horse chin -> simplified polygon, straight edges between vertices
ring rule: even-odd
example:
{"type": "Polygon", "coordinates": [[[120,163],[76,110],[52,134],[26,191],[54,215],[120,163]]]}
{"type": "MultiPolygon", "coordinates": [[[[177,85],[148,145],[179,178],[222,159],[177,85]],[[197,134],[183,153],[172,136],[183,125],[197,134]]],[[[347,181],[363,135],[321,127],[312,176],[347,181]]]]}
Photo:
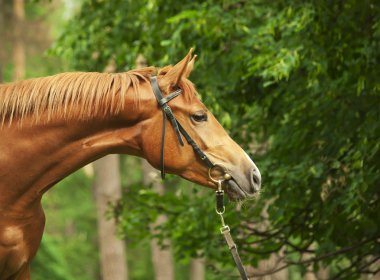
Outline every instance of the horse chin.
{"type": "Polygon", "coordinates": [[[248,197],[247,193],[243,191],[239,185],[238,185],[234,179],[232,179],[227,182],[227,187],[225,188],[225,192],[226,192],[228,196],[231,201],[242,201],[248,198],[248,197]]]}

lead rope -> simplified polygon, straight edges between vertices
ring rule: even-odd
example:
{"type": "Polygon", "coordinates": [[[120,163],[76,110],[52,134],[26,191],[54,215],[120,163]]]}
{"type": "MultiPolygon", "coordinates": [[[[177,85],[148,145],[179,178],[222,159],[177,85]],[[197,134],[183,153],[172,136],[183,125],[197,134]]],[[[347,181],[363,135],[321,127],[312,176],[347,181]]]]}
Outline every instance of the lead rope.
{"type": "MultiPolygon", "coordinates": [[[[249,280],[248,276],[243,265],[240,257],[238,253],[236,244],[235,244],[231,235],[229,226],[225,224],[225,221],[223,215],[225,211],[224,200],[224,190],[222,189],[222,185],[223,181],[227,179],[232,179],[228,173],[225,173],[225,179],[221,180],[216,180],[212,178],[211,173],[211,168],[209,171],[209,176],[212,181],[217,182],[218,187],[216,191],[216,206],[215,208],[216,212],[220,217],[222,226],[220,229],[221,234],[223,235],[237,267],[240,274],[241,280],[249,280]]],[[[219,163],[213,166],[221,166],[219,163]]]]}

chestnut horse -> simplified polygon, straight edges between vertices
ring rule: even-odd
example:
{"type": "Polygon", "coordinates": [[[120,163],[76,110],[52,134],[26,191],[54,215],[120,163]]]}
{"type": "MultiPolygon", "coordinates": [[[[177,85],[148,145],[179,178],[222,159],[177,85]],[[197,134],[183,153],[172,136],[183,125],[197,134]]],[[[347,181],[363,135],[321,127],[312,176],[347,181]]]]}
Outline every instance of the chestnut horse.
{"type": "MultiPolygon", "coordinates": [[[[182,89],[182,94],[169,102],[175,116],[211,161],[224,164],[231,177],[225,187],[230,199],[239,200],[251,197],[260,187],[260,174],[254,163],[240,147],[231,139],[218,122],[197,97],[195,88],[188,78],[195,62],[190,51],[184,59],[174,66],[169,66],[159,69],[152,67],[117,74],[101,73],[66,73],[7,84],[0,84],[0,279],[30,279],[29,264],[36,253],[43,234],[45,219],[40,199],[44,193],[62,179],[87,164],[108,154],[117,153],[135,155],[147,159],[153,167],[160,168],[162,121],[163,115],[155,97],[150,81],[151,76],[156,75],[159,87],[164,96],[177,89],[182,89]]],[[[215,184],[208,176],[208,168],[196,155],[190,145],[180,146],[174,128],[168,126],[166,130],[165,155],[165,168],[168,173],[176,174],[190,181],[212,188],[216,188],[215,184]]]]}

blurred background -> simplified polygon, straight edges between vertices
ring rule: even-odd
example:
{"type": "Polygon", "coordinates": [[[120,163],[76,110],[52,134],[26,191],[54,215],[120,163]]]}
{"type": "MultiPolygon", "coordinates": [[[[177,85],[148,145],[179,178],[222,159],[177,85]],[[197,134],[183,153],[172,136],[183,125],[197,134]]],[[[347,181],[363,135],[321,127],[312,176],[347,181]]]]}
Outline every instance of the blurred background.
{"type": "MultiPolygon", "coordinates": [[[[235,237],[243,261],[250,275],[260,279],[380,279],[380,185],[380,2],[367,0],[312,0],[308,1],[222,0],[193,1],[131,0],[0,0],[0,81],[6,82],[70,71],[124,71],[148,65],[161,66],[178,63],[192,46],[199,57],[191,79],[196,85],[202,99],[233,137],[255,160],[263,175],[263,189],[259,198],[242,204],[228,203],[225,217],[235,237]]],[[[173,176],[161,183],[156,172],[142,160],[128,156],[108,156],[66,178],[45,195],[43,202],[47,218],[46,229],[40,249],[32,265],[32,279],[113,279],[211,279],[237,279],[238,275],[231,257],[219,231],[219,221],[214,211],[213,192],[173,176]]]]}

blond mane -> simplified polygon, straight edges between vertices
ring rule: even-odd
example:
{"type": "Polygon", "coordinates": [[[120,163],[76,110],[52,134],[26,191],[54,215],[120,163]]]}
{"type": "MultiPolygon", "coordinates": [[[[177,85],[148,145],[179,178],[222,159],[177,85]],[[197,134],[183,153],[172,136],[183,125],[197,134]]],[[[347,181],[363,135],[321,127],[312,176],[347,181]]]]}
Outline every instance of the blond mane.
{"type": "Polygon", "coordinates": [[[80,119],[84,120],[95,116],[112,114],[116,114],[124,108],[126,92],[131,86],[136,93],[141,80],[148,80],[150,75],[156,70],[152,67],[142,69],[121,73],[101,73],[73,72],[58,74],[53,76],[38,78],[7,84],[0,84],[0,126],[7,122],[11,124],[13,120],[22,120],[27,116],[31,116],[35,122],[41,121],[43,112],[48,114],[44,116],[46,122],[55,117],[59,117],[67,119],[80,119]]]}

